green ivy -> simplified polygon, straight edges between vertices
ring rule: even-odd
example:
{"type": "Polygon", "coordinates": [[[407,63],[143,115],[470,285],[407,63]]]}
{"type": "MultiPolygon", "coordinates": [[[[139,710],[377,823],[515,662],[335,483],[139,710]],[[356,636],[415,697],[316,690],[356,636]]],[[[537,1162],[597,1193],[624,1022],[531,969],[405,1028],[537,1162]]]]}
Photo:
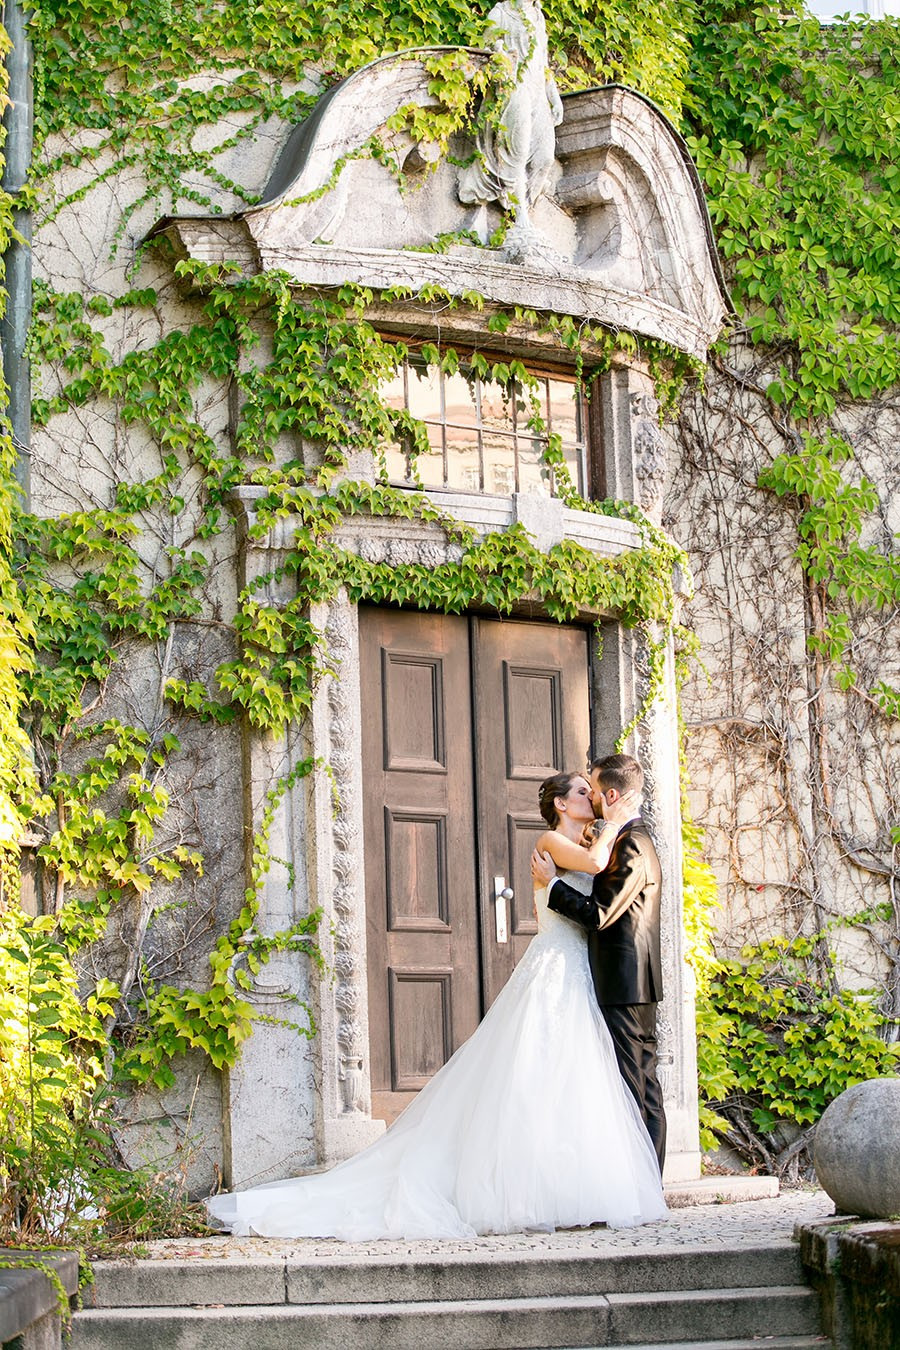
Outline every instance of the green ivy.
{"type": "Polygon", "coordinates": [[[752,341],[784,350],[779,378],[766,389],[769,396],[799,419],[829,417],[840,398],[865,398],[894,386],[900,378],[900,274],[896,216],[900,198],[900,171],[897,160],[897,112],[900,95],[896,20],[857,20],[824,27],[801,11],[763,2],[742,8],[721,0],[706,11],[711,21],[698,30],[692,46],[692,82],[685,109],[693,132],[688,141],[705,181],[718,244],[728,264],[732,292],[752,341]]]}
{"type": "Polygon", "coordinates": [[[0,1098],[3,1102],[0,1127],[0,1234],[51,1235],[66,1228],[68,1216],[94,1200],[82,1194],[80,1173],[93,1129],[95,1095],[104,1075],[103,1055],[106,1043],[102,1022],[118,992],[111,982],[101,979],[84,1003],[65,945],[54,935],[54,919],[23,920],[13,911],[0,915],[0,1098]]]}
{"type": "Polygon", "coordinates": [[[836,961],[829,955],[823,964],[820,944],[825,934],[799,938],[773,938],[743,950],[740,959],[720,963],[710,986],[710,997],[721,1019],[719,1043],[726,1071],[717,1094],[718,1101],[739,1123],[750,1124],[762,1140],[783,1122],[804,1128],[814,1125],[828,1105],[847,1088],[871,1078],[896,1074],[900,1065],[900,1044],[885,1045],[876,990],[841,989],[836,961]]]}
{"type": "MultiPolygon", "coordinates": [[[[408,417],[383,407],[377,389],[406,353],[403,344],[386,343],[366,317],[374,295],[351,285],[329,296],[300,292],[282,275],[241,278],[234,269],[179,262],[173,270],[191,289],[192,319],[151,343],[115,356],[104,335],[110,315],[163,312],[150,287],[117,297],[36,288],[31,360],[53,374],[33,407],[38,427],[73,409],[102,406],[156,449],[147,476],[119,482],[105,508],[40,519],[23,515],[11,482],[15,455],[9,436],[0,442],[0,811],[9,857],[24,821],[43,831],[42,863],[55,888],[52,965],[96,950],[117,907],[154,904],[154,887],[203,870],[200,847],[163,842],[170,805],[164,772],[181,754],[180,726],[198,718],[215,728],[241,718],[263,734],[303,718],[328,662],[308,608],[345,586],[354,598],[459,612],[477,603],[504,613],[526,597],[562,621],[591,608],[647,628],[652,696],[663,651],[652,629],[671,624],[673,566],[684,558],[630,506],[582,501],[565,477],[559,445],[550,437],[546,457],[568,506],[634,518],[642,530],[643,546],[609,561],[567,542],[544,556],[518,528],[479,539],[420,494],[346,480],[347,454],[417,430],[408,417]],[[265,602],[258,583],[241,594],[229,630],[232,649],[208,686],[189,671],[170,672],[161,684],[159,725],[137,727],[104,713],[103,692],[117,664],[154,645],[167,651],[178,628],[198,615],[217,536],[232,528],[226,502],[238,483],[258,486],[258,531],[288,519],[295,533],[284,563],[296,597],[284,607],[265,602]],[[392,569],[341,550],[333,532],[345,516],[423,518],[442,528],[461,556],[435,568],[392,569]],[[237,394],[235,447],[224,451],[204,429],[196,401],[208,382],[237,394]],[[168,518],[174,531],[160,575],[149,575],[138,545],[147,519],[168,518]]],[[[827,422],[841,399],[865,397],[897,383],[897,28],[888,21],[827,30],[770,2],[739,6],[716,0],[699,15],[690,1],[546,0],[552,67],[563,90],[617,80],[641,90],[688,130],[747,333],[782,353],[780,374],[767,392],[796,430],[794,450],[770,467],[765,486],[802,504],[800,557],[812,580],[842,604],[896,602],[896,564],[859,544],[872,487],[847,477],[848,450],[827,422]]],[[[364,27],[349,4],[268,0],[249,6],[211,0],[59,0],[34,6],[37,164],[18,206],[32,207],[39,227],[110,178],[140,175],[110,233],[121,244],[136,211],[219,210],[223,192],[248,205],[254,198],[217,168],[217,155],[250,140],[269,118],[300,121],[323,90],[369,61],[402,48],[479,45],[485,15],[455,0],[428,8],[393,2],[366,9],[364,27]]],[[[217,1067],[231,1064],[251,1026],[246,993],[252,976],[276,949],[317,956],[318,913],[272,938],[254,928],[271,824],[285,781],[270,789],[242,910],[211,950],[207,984],[194,990],[143,978],[144,1000],[124,1002],[106,985],[102,1057],[130,1076],[165,1086],[172,1056],[199,1050],[217,1067]]],[[[555,316],[497,309],[483,321],[489,335],[537,326],[568,351],[584,384],[620,351],[638,354],[637,340],[555,316]]],[[[707,968],[700,1058],[707,1100],[720,1103],[733,1084],[735,1036],[752,1035],[730,1004],[731,985],[707,968]]],[[[471,65],[451,52],[429,62],[436,109],[402,109],[404,124],[444,145],[472,113],[471,65]]],[[[697,953],[706,941],[711,887],[692,836],[686,877],[697,953]]],[[[675,352],[640,343],[668,412],[690,365],[675,352]]],[[[851,621],[838,608],[814,639],[850,682],[851,621]]],[[[465,353],[483,378],[528,380],[515,363],[465,353]]],[[[30,921],[11,918],[7,942],[30,960],[30,921]]],[[[484,309],[475,291],[458,300],[427,287],[421,301],[484,309]]],[[[425,358],[453,370],[461,354],[437,343],[425,358]]],[[[0,197],[0,242],[8,240],[13,202],[0,197]]],[[[886,685],[869,693],[896,715],[898,694],[886,685]]],[[[286,1020],[310,1035],[312,1018],[286,1008],[286,1020]]],[[[69,1109],[78,1113],[82,1089],[73,1079],[69,1109]]],[[[15,889],[15,868],[4,866],[4,887],[15,889]]]]}
{"type": "MultiPolygon", "coordinates": [[[[811,582],[839,606],[811,642],[836,667],[842,689],[856,687],[850,656],[854,634],[847,607],[880,608],[900,601],[900,581],[895,542],[886,549],[860,543],[860,533],[878,505],[875,490],[855,469],[853,448],[832,424],[833,415],[851,403],[881,395],[900,384],[900,241],[896,227],[900,201],[900,63],[897,19],[857,19],[823,27],[799,7],[792,13],[766,0],[744,7],[722,0],[706,10],[710,20],[695,35],[691,50],[692,74],[685,109],[691,132],[687,141],[705,181],[709,206],[743,328],[753,344],[777,353],[779,369],[764,394],[781,412],[795,445],[763,471],[759,485],[798,502],[801,513],[797,556],[811,582]]],[[[899,691],[887,686],[869,692],[892,717],[900,704],[899,691]]]]}

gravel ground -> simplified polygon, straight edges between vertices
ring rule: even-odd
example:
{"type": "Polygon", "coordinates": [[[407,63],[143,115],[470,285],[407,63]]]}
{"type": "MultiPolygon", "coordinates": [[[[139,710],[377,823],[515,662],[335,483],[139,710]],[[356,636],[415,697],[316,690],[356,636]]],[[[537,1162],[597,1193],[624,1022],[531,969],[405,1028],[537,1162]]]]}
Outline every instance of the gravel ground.
{"type": "Polygon", "coordinates": [[[567,1252],[642,1251],[683,1246],[716,1248],[737,1245],[755,1246],[777,1240],[790,1239],[796,1225],[834,1214],[834,1204],[822,1190],[806,1188],[786,1191],[776,1198],[729,1203],[696,1205],[672,1210],[664,1220],[638,1228],[613,1230],[602,1227],[578,1230],[487,1236],[455,1241],[380,1241],[352,1244],[329,1239],[264,1239],[223,1236],[163,1240],[147,1244],[146,1255],[149,1259],[170,1260],[234,1258],[239,1261],[269,1259],[310,1260],[330,1257],[365,1260],[371,1257],[447,1257],[494,1252],[563,1254],[567,1252]]]}

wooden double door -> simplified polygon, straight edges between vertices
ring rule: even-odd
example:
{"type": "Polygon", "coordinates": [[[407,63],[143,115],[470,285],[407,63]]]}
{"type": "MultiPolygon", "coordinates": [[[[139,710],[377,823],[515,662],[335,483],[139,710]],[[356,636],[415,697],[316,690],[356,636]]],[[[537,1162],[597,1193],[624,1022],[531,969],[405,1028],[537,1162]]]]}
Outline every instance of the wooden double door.
{"type": "Polygon", "coordinates": [[[543,825],[538,808],[538,785],[555,770],[584,768],[590,744],[589,630],[572,626],[360,608],[360,635],[369,1020],[374,1116],[391,1121],[470,1034],[505,983],[535,931],[529,858],[543,825]]]}

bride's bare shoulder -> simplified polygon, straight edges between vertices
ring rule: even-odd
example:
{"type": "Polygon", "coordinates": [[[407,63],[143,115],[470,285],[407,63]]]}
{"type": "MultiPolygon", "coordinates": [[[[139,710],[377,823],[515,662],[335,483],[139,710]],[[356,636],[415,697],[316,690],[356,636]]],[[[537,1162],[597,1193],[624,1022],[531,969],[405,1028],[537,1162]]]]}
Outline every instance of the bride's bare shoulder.
{"type": "Polygon", "coordinates": [[[538,850],[544,853],[548,853],[558,867],[564,870],[573,870],[591,873],[598,871],[598,865],[584,846],[574,842],[559,831],[550,829],[542,834],[537,843],[538,850]]]}
{"type": "Polygon", "coordinates": [[[560,844],[568,844],[571,842],[562,834],[558,830],[550,829],[544,831],[537,840],[536,847],[539,851],[552,853],[554,847],[559,847],[560,844]]]}

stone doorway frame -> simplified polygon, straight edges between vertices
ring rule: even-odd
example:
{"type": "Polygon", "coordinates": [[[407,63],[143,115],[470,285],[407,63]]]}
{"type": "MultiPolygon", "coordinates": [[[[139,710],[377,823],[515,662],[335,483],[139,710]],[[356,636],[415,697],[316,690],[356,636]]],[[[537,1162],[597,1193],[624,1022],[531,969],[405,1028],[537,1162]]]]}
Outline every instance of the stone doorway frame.
{"type": "MultiPolygon", "coordinates": [[[[311,620],[323,637],[335,669],[321,681],[307,724],[278,739],[245,734],[243,773],[247,838],[260,826],[270,786],[308,756],[327,766],[299,779],[281,798],[271,824],[270,848],[274,860],[260,896],[259,930],[276,932],[319,905],[323,911],[320,939],[327,969],[321,978],[295,955],[274,956],[248,999],[269,1021],[255,1027],[235,1068],[226,1075],[223,1094],[226,1184],[236,1187],[333,1164],[377,1139],[384,1125],[372,1119],[368,1053],[359,646],[357,608],[343,592],[332,601],[312,607],[311,620]],[[318,1035],[309,1042],[282,1023],[285,997],[306,1001],[314,1012],[318,1035]]],[[[647,786],[644,816],[659,852],[664,877],[662,947],[665,996],[659,1014],[659,1063],[670,1128],[666,1181],[692,1180],[700,1173],[693,976],[684,959],[678,730],[673,654],[669,647],[663,691],[642,718],[627,748],[644,767],[647,786]]],[[[610,494],[643,502],[660,495],[665,462],[649,374],[623,365],[598,378],[605,426],[604,460],[610,494]]],[[[607,557],[640,546],[640,529],[628,520],[569,510],[558,500],[519,494],[510,498],[431,493],[440,506],[480,530],[498,530],[520,521],[544,549],[566,536],[607,557]]],[[[610,748],[644,703],[650,677],[646,638],[608,615],[585,612],[578,621],[600,624],[602,654],[592,661],[595,746],[610,748]]],[[[419,521],[355,517],[337,529],[339,545],[372,560],[433,567],[460,556],[439,527],[419,521]]],[[[290,581],[274,579],[294,534],[290,518],[258,538],[253,531],[255,501],[263,489],[243,488],[235,494],[244,585],[263,578],[261,599],[276,604],[290,598],[290,581]]],[[[531,606],[520,617],[540,618],[539,606],[531,606]]]]}

